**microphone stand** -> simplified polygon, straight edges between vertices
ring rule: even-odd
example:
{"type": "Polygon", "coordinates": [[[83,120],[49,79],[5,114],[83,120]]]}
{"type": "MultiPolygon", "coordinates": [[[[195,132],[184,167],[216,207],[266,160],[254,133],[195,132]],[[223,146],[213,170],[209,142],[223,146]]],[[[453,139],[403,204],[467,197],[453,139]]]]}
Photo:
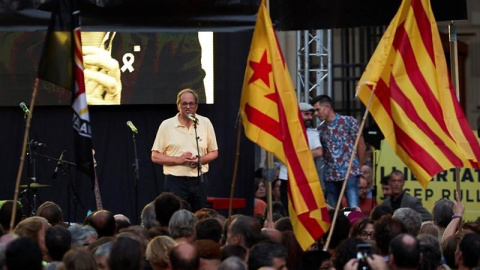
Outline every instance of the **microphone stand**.
{"type": "Polygon", "coordinates": [[[134,173],[135,177],[134,182],[134,193],[135,191],[134,198],[134,224],[139,224],[138,221],[138,193],[139,173],[139,161],[137,151],[135,132],[132,132],[132,138],[134,149],[134,164],[133,162],[132,166],[134,169],[134,173]]]}
{"type": "MultiPolygon", "coordinates": [[[[72,221],[72,217],[70,201],[74,202],[73,203],[73,218],[74,222],[77,222],[77,208],[78,202],[82,208],[85,209],[85,207],[80,198],[77,191],[73,181],[72,177],[68,177],[67,198],[67,208],[68,224],[71,225],[72,221]]],[[[67,175],[70,170],[70,167],[76,167],[75,163],[62,159],[57,158],[46,155],[39,154],[37,153],[38,156],[45,158],[52,161],[56,162],[62,175],[67,175]]]]}
{"type": "Polygon", "coordinates": [[[204,181],[203,176],[201,172],[202,165],[201,160],[199,146],[199,139],[197,131],[197,121],[193,121],[194,128],[195,132],[196,145],[197,149],[197,174],[199,179],[200,177],[200,182],[203,183],[204,181]]]}

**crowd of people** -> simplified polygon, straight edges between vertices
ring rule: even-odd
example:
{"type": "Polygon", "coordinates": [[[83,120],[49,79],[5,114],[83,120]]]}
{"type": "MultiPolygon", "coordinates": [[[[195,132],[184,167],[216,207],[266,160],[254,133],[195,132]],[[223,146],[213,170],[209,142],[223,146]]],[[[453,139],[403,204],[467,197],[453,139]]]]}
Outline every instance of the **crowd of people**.
{"type": "MultiPolygon", "coordinates": [[[[189,203],[172,193],[164,191],[153,201],[145,206],[141,214],[141,224],[135,225],[124,215],[105,210],[95,211],[86,217],[83,224],[68,224],[63,219],[62,209],[54,202],[48,201],[39,206],[35,216],[23,218],[19,209],[11,229],[10,224],[14,201],[7,201],[0,207],[0,266],[7,270],[52,269],[80,270],[97,269],[157,269],[250,269],[298,269],[302,270],[325,269],[420,269],[425,270],[454,269],[478,269],[480,260],[480,221],[461,222],[465,209],[460,200],[452,201],[442,199],[435,203],[431,211],[425,210],[417,200],[412,201],[402,188],[403,175],[395,170],[388,179],[393,194],[381,204],[374,207],[367,215],[357,209],[350,212],[341,211],[327,246],[327,233],[305,251],[301,249],[293,232],[293,226],[284,210],[280,210],[281,202],[277,200],[272,222],[266,219],[266,215],[237,215],[227,218],[210,208],[205,208],[192,212],[189,203]]],[[[329,214],[333,218],[334,210],[330,210],[329,214]]]]}

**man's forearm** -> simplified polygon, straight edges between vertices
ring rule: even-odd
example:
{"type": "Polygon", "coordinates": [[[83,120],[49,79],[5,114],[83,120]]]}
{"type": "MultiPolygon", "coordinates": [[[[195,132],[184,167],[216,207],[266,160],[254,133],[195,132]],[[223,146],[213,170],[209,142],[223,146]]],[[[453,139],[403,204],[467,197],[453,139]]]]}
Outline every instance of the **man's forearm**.
{"type": "Polygon", "coordinates": [[[317,147],[319,148],[312,149],[312,154],[313,158],[318,158],[323,156],[323,148],[321,147],[317,147]]]}
{"type": "Polygon", "coordinates": [[[208,153],[201,157],[201,163],[203,164],[207,164],[214,160],[218,157],[218,151],[216,150],[214,151],[208,152],[208,153]]]}
{"type": "Polygon", "coordinates": [[[151,158],[154,163],[162,165],[178,165],[182,163],[179,163],[179,158],[177,157],[169,156],[164,154],[157,151],[152,151],[151,158]]]}

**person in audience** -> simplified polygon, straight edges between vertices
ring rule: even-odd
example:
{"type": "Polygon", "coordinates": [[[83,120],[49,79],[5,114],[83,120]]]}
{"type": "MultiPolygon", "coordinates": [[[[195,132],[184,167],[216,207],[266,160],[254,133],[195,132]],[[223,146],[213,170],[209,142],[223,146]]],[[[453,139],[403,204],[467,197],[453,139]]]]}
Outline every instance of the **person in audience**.
{"type": "Polygon", "coordinates": [[[133,239],[129,237],[117,237],[112,243],[112,245],[110,253],[110,257],[108,261],[110,269],[115,270],[138,270],[143,269],[143,254],[141,245],[140,241],[133,239]]]}
{"type": "Polygon", "coordinates": [[[256,270],[262,267],[271,267],[278,270],[287,270],[286,262],[286,258],[287,254],[285,248],[281,244],[262,242],[253,246],[249,254],[248,259],[248,270],[256,270]]]}
{"type": "Polygon", "coordinates": [[[175,212],[172,216],[169,223],[168,228],[169,228],[171,237],[178,243],[185,242],[192,244],[195,240],[194,226],[197,221],[197,219],[192,212],[184,209],[180,209],[175,212]]]}
{"type": "Polygon", "coordinates": [[[437,238],[438,240],[439,236],[439,228],[431,221],[425,221],[427,222],[422,222],[418,235],[422,234],[426,234],[431,235],[437,238]]]}
{"type": "Polygon", "coordinates": [[[428,210],[423,207],[421,200],[417,198],[412,196],[405,192],[404,187],[405,182],[404,175],[400,170],[394,170],[390,175],[389,179],[389,183],[391,190],[391,196],[385,199],[382,204],[390,206],[395,210],[402,207],[411,208],[416,211],[420,213],[422,217],[422,221],[428,221],[432,220],[432,216],[428,210]]]}
{"type": "Polygon", "coordinates": [[[204,208],[197,210],[194,214],[197,218],[199,221],[205,219],[215,217],[220,214],[215,210],[210,208],[204,208]]]}
{"type": "Polygon", "coordinates": [[[457,250],[455,254],[455,261],[458,266],[458,270],[469,270],[477,268],[480,266],[480,235],[476,233],[469,233],[464,235],[459,244],[457,250]]]}
{"type": "Polygon", "coordinates": [[[14,229],[14,233],[21,237],[26,237],[36,242],[39,246],[42,251],[42,255],[46,255],[48,251],[45,244],[45,235],[46,231],[50,226],[48,222],[45,218],[33,216],[34,217],[29,217],[21,221],[14,229]]]}
{"type": "Polygon", "coordinates": [[[240,215],[232,221],[228,228],[227,239],[227,243],[230,245],[240,245],[244,247],[248,250],[255,244],[256,244],[261,234],[261,226],[254,218],[246,216],[240,215]]]}
{"type": "Polygon", "coordinates": [[[263,216],[267,208],[266,199],[266,184],[264,179],[262,178],[255,178],[254,204],[254,216],[263,216]]]}
{"type": "Polygon", "coordinates": [[[398,219],[402,221],[406,227],[408,233],[414,236],[415,236],[419,233],[418,232],[420,229],[422,221],[422,217],[421,214],[414,210],[410,208],[406,208],[402,207],[394,211],[393,217],[398,219]]]}
{"type": "Polygon", "coordinates": [[[388,263],[391,270],[405,269],[404,270],[410,269],[414,270],[419,268],[421,261],[421,253],[420,242],[416,238],[411,235],[407,234],[401,234],[392,239],[390,246],[390,257],[388,263]]]}
{"type": "Polygon", "coordinates": [[[330,269],[331,265],[331,257],[329,253],[325,251],[321,250],[310,250],[312,251],[308,251],[304,252],[301,258],[298,270],[309,270],[330,269]]]}
{"type": "Polygon", "coordinates": [[[88,248],[88,246],[96,240],[98,236],[97,231],[92,227],[88,225],[84,225],[74,224],[75,225],[71,225],[68,229],[70,231],[72,239],[72,247],[83,247],[88,248]]]}
{"type": "Polygon", "coordinates": [[[47,219],[51,226],[59,225],[66,226],[63,220],[63,213],[59,205],[51,201],[47,201],[45,202],[39,206],[36,212],[36,216],[38,216],[43,217],[47,219]]]}
{"type": "Polygon", "coordinates": [[[245,263],[241,258],[234,256],[230,257],[229,257],[222,261],[218,268],[218,270],[247,270],[247,267],[245,263]]]}
{"type": "Polygon", "coordinates": [[[188,243],[180,243],[172,248],[169,255],[171,264],[171,270],[181,270],[186,269],[195,270],[199,269],[200,265],[200,259],[199,254],[196,248],[192,245],[188,243]]]}
{"type": "Polygon", "coordinates": [[[347,238],[339,244],[335,250],[332,261],[333,265],[335,269],[344,269],[344,268],[351,259],[357,258],[357,245],[361,244],[365,244],[366,242],[358,238],[347,238]]]}
{"type": "Polygon", "coordinates": [[[282,233],[283,235],[283,233],[273,228],[262,228],[261,231],[261,240],[259,241],[268,241],[281,244],[283,239],[282,233]]]}
{"type": "Polygon", "coordinates": [[[443,198],[434,203],[433,210],[432,209],[433,222],[438,228],[438,238],[440,242],[446,228],[452,219],[454,202],[443,198]]]}
{"type": "Polygon", "coordinates": [[[62,270],[64,269],[67,270],[96,270],[97,266],[93,255],[87,249],[80,247],[74,247],[65,254],[63,258],[63,267],[61,266],[58,268],[62,270]]]}
{"type": "Polygon", "coordinates": [[[167,236],[157,236],[151,240],[147,247],[146,252],[146,257],[153,269],[154,270],[166,270],[170,269],[170,260],[169,255],[171,250],[177,243],[171,238],[167,236]]]}
{"type": "Polygon", "coordinates": [[[283,231],[282,234],[281,244],[283,245],[287,253],[287,256],[285,257],[287,269],[296,269],[298,266],[300,262],[303,251],[296,238],[293,232],[294,231],[283,231]]]}
{"type": "Polygon", "coordinates": [[[200,267],[205,270],[212,269],[217,269],[220,264],[221,254],[222,228],[220,224],[216,219],[212,218],[209,218],[198,221],[195,225],[195,236],[196,240],[193,245],[197,248],[200,258],[200,267]]]}
{"type": "Polygon", "coordinates": [[[132,225],[129,218],[122,214],[117,214],[113,216],[115,217],[114,218],[116,223],[116,230],[119,231],[122,229],[127,228],[132,225]]]}
{"type": "Polygon", "coordinates": [[[111,211],[105,210],[99,210],[92,213],[86,217],[84,224],[89,225],[94,228],[97,232],[99,238],[106,236],[114,236],[117,231],[116,223],[114,215],[111,211]]]}
{"type": "Polygon", "coordinates": [[[367,198],[372,198],[373,177],[372,167],[370,165],[366,164],[365,164],[361,166],[361,170],[362,176],[366,179],[368,186],[367,198]]]}
{"type": "Polygon", "coordinates": [[[381,190],[382,188],[383,197],[380,199],[385,200],[387,197],[388,199],[391,195],[391,188],[389,184],[389,181],[390,175],[389,175],[382,177],[380,181],[381,185],[381,190]]]}
{"type": "Polygon", "coordinates": [[[155,216],[161,227],[168,228],[169,223],[172,216],[176,211],[182,208],[182,201],[179,197],[172,193],[168,192],[163,192],[155,198],[154,202],[155,216]]]}
{"type": "Polygon", "coordinates": [[[221,261],[223,261],[228,258],[232,256],[238,257],[239,258],[243,261],[246,262],[247,253],[247,249],[245,247],[238,245],[226,245],[222,247],[221,252],[221,261]]]}
{"type": "Polygon", "coordinates": [[[480,234],[480,223],[478,222],[465,222],[462,227],[462,233],[465,234],[473,233],[480,234]]]}
{"type": "Polygon", "coordinates": [[[37,243],[31,239],[27,237],[19,237],[8,244],[6,248],[5,255],[5,265],[7,270],[43,270],[42,261],[42,251],[37,243]]]}
{"type": "Polygon", "coordinates": [[[427,234],[419,234],[417,237],[420,243],[421,253],[422,257],[420,265],[418,269],[421,270],[442,270],[442,258],[440,246],[438,239],[434,236],[427,234]]]}
{"type": "Polygon", "coordinates": [[[353,238],[357,238],[361,239],[366,242],[371,244],[375,244],[373,239],[374,235],[374,221],[369,218],[362,218],[356,222],[353,226],[350,233],[350,237],[353,238]]]}
{"type": "MultiPolygon", "coordinates": [[[[330,254],[333,254],[335,250],[342,240],[347,239],[350,231],[351,224],[348,218],[342,213],[337,216],[336,224],[331,238],[327,250],[330,254]]],[[[329,232],[327,231],[323,236],[323,240],[326,242],[329,232]]],[[[331,219],[333,219],[334,214],[334,210],[330,210],[329,213],[331,219]]]]}
{"type": "Polygon", "coordinates": [[[275,202],[282,203],[281,198],[281,188],[282,180],[281,180],[277,178],[277,179],[274,180],[272,184],[272,200],[275,202]]]}
{"type": "Polygon", "coordinates": [[[396,236],[400,234],[406,234],[407,230],[404,224],[399,220],[388,215],[384,215],[379,220],[375,221],[374,226],[374,238],[377,250],[377,254],[383,256],[388,260],[389,250],[389,245],[392,239],[396,236]]]}
{"type": "Polygon", "coordinates": [[[459,234],[448,237],[445,241],[441,242],[441,245],[443,257],[447,266],[451,268],[452,269],[456,269],[459,267],[456,263],[456,251],[459,243],[461,239],[461,234],[459,234]]]}
{"type": "Polygon", "coordinates": [[[456,200],[452,209],[453,214],[450,221],[445,229],[442,237],[440,242],[443,246],[443,244],[446,240],[447,239],[455,235],[457,232],[461,223],[465,209],[465,208],[459,196],[458,192],[456,192],[456,197],[455,195],[456,200]]]}
{"type": "Polygon", "coordinates": [[[152,228],[153,227],[159,226],[161,224],[156,219],[154,202],[150,202],[144,207],[141,213],[141,226],[142,226],[148,230],[152,228]]]}
{"type": "MultiPolygon", "coordinates": [[[[100,270],[110,270],[108,262],[110,257],[110,254],[112,246],[112,240],[101,245],[97,248],[95,250],[93,254],[97,265],[97,269],[100,270]]],[[[106,237],[102,238],[103,239],[106,237]]]]}
{"type": "Polygon", "coordinates": [[[291,221],[289,217],[282,217],[275,222],[274,227],[276,229],[282,232],[288,230],[293,231],[293,227],[291,223],[291,221]]]}
{"type": "Polygon", "coordinates": [[[10,229],[10,226],[12,214],[14,202],[13,200],[8,200],[4,202],[0,208],[0,224],[3,228],[5,234],[6,234],[12,231],[22,219],[22,213],[21,206],[19,202],[17,202],[16,213],[14,223],[14,227],[10,229]]]}
{"type": "Polygon", "coordinates": [[[382,204],[376,206],[371,210],[370,217],[374,222],[381,218],[382,216],[387,215],[393,215],[394,211],[391,206],[390,206],[382,204]]]}
{"type": "Polygon", "coordinates": [[[372,209],[377,205],[376,201],[373,200],[370,193],[370,197],[368,197],[369,192],[371,190],[371,186],[368,181],[364,175],[361,175],[358,179],[359,206],[364,216],[367,217],[370,215],[372,209]]]}
{"type": "Polygon", "coordinates": [[[18,235],[17,235],[13,233],[9,233],[0,237],[0,269],[3,269],[3,267],[5,264],[5,254],[7,245],[14,240],[18,238],[18,235]]]}
{"type": "Polygon", "coordinates": [[[62,225],[58,225],[51,227],[46,230],[45,237],[45,244],[48,252],[46,261],[49,262],[45,268],[47,270],[55,270],[62,261],[63,257],[67,251],[71,248],[71,235],[67,228],[66,229],[62,223],[62,225]]]}

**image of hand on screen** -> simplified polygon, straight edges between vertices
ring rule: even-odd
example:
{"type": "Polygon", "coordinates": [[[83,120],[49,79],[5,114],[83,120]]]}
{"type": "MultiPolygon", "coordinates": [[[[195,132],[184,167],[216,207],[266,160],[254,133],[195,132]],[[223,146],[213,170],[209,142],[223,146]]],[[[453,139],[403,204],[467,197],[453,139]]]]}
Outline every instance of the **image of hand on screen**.
{"type": "Polygon", "coordinates": [[[82,47],[84,67],[85,85],[88,104],[120,104],[122,87],[120,67],[118,61],[111,56],[111,43],[115,36],[115,32],[83,32],[82,35],[83,46],[82,47]],[[109,39],[111,41],[107,43],[109,39]]]}

